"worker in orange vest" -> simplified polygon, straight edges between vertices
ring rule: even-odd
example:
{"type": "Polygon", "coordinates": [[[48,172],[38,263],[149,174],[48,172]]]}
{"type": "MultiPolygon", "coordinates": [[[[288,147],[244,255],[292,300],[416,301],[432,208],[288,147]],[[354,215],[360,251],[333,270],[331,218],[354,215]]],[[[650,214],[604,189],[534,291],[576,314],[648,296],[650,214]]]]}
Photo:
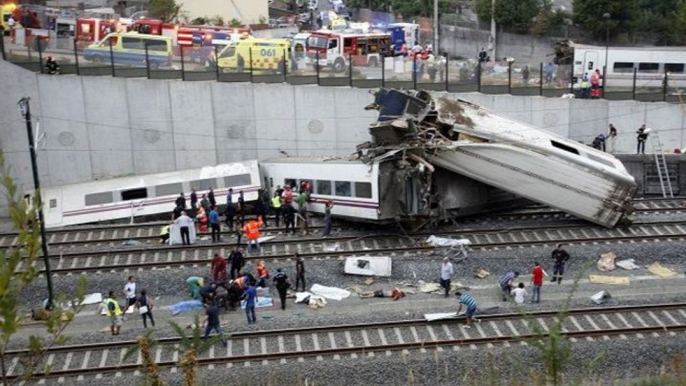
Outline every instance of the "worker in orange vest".
{"type": "Polygon", "coordinates": [[[253,246],[256,245],[258,252],[262,253],[261,247],[259,241],[260,233],[259,229],[263,222],[260,216],[257,220],[253,219],[248,222],[244,227],[243,230],[248,240],[248,245],[247,252],[251,253],[253,246]]]}

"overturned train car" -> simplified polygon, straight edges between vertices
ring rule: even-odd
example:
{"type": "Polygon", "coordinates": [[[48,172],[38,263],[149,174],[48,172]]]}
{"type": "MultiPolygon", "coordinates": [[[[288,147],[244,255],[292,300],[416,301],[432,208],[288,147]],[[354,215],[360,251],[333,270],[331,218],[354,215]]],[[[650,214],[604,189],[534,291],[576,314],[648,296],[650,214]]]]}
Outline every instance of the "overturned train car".
{"type": "Polygon", "coordinates": [[[427,92],[405,92],[381,88],[376,94],[376,100],[367,108],[379,110],[379,121],[369,127],[374,140],[365,147],[372,155],[405,150],[413,158],[453,173],[451,178],[466,177],[511,193],[564,211],[575,216],[606,227],[613,227],[626,214],[632,212],[631,201],[636,191],[636,183],[620,161],[611,155],[559,136],[504,117],[466,101],[443,98],[434,100],[427,92]]]}

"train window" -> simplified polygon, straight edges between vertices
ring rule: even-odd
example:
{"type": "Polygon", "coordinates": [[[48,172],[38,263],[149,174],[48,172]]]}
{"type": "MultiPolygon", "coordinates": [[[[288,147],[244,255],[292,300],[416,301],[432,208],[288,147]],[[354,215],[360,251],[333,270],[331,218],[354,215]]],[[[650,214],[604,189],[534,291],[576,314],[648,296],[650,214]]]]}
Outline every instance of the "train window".
{"type": "Polygon", "coordinates": [[[52,209],[56,208],[57,206],[57,200],[55,199],[50,199],[49,202],[49,208],[52,209]]]}
{"type": "Polygon", "coordinates": [[[633,72],[634,64],[635,63],[625,62],[615,62],[613,65],[613,72],[618,73],[629,73],[633,72]]]}
{"type": "Polygon", "coordinates": [[[351,185],[351,183],[346,181],[335,181],[335,195],[337,196],[348,197],[352,196],[351,185]]]}
{"type": "Polygon", "coordinates": [[[666,63],[664,66],[664,70],[673,74],[683,74],[684,72],[685,65],[681,63],[666,63]]]}
{"type": "Polygon", "coordinates": [[[225,176],[224,179],[225,186],[226,188],[243,186],[247,186],[251,185],[251,178],[250,174],[240,174],[242,175],[225,176]]]}
{"type": "Polygon", "coordinates": [[[589,61],[588,64],[588,70],[593,70],[594,66],[594,62],[593,61],[589,61]]]}
{"type": "Polygon", "coordinates": [[[294,188],[297,186],[297,182],[296,179],[295,179],[288,178],[284,179],[284,188],[287,186],[291,186],[289,187],[294,188]]]}
{"type": "Polygon", "coordinates": [[[113,203],[113,196],[112,192],[103,192],[101,193],[97,193],[89,194],[85,195],[85,205],[88,206],[104,204],[113,203]]]}
{"type": "Polygon", "coordinates": [[[316,192],[317,194],[326,195],[332,195],[332,186],[331,181],[323,180],[316,180],[316,192]]]}
{"type": "Polygon", "coordinates": [[[157,197],[167,196],[172,195],[177,195],[184,191],[182,183],[173,183],[169,184],[158,185],[154,187],[155,195],[157,197]]]}
{"type": "Polygon", "coordinates": [[[658,73],[659,71],[659,63],[639,63],[638,71],[644,73],[658,73]]]}
{"type": "Polygon", "coordinates": [[[372,188],[371,183],[365,182],[356,182],[354,183],[355,191],[355,197],[362,198],[372,198],[372,188]]]}
{"type": "Polygon", "coordinates": [[[211,179],[195,180],[190,182],[190,186],[191,188],[195,188],[200,191],[208,190],[211,188],[216,188],[217,184],[216,179],[213,178],[211,179]]]}
{"type": "Polygon", "coordinates": [[[121,192],[121,199],[124,201],[140,199],[146,198],[148,197],[147,188],[135,188],[137,189],[133,189],[122,191],[121,192]]]}
{"type": "Polygon", "coordinates": [[[575,148],[559,142],[555,141],[551,141],[552,146],[559,149],[578,155],[579,155],[579,151],[575,148]]]}

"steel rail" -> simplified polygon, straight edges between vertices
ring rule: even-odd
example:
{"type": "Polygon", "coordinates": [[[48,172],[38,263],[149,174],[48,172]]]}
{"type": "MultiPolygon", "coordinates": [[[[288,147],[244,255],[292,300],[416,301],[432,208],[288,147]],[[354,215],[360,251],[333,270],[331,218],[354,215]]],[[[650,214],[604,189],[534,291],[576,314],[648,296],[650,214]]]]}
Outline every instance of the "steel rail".
{"type": "MultiPolygon", "coordinates": [[[[248,362],[281,359],[330,356],[343,354],[435,348],[445,346],[479,345],[540,339],[548,337],[548,333],[542,334],[529,334],[509,335],[456,339],[448,339],[363,346],[344,347],[298,351],[253,354],[234,356],[224,356],[198,359],[198,365],[221,364],[239,362],[248,362]]],[[[274,335],[294,334],[315,331],[331,331],[385,327],[392,327],[400,325],[431,324],[423,320],[380,322],[347,326],[311,327],[299,329],[260,331],[232,334],[231,339],[261,336],[267,333],[274,335]]],[[[686,331],[686,323],[676,325],[664,325],[572,331],[560,331],[560,335],[570,338],[578,338],[598,336],[609,336],[661,332],[686,331]]],[[[48,373],[33,373],[36,379],[119,372],[132,372],[140,369],[141,364],[126,364],[80,369],[52,370],[48,373]]],[[[626,311],[649,311],[655,309],[671,309],[684,307],[686,304],[658,304],[660,305],[611,307],[599,309],[577,309],[567,311],[568,315],[581,315],[626,311]]],[[[519,314],[482,315],[481,320],[523,319],[529,317],[554,316],[560,313],[555,311],[543,311],[523,315],[519,314]]],[[[67,346],[56,348],[50,352],[74,352],[77,348],[81,351],[92,349],[96,344],[79,346],[67,346]]],[[[135,341],[98,344],[108,348],[121,347],[125,344],[134,345],[135,341]]],[[[159,361],[156,366],[163,368],[180,366],[177,361],[159,361]]],[[[21,375],[12,375],[7,378],[13,380],[21,375]]],[[[17,355],[16,351],[7,354],[17,355]]],[[[171,341],[163,343],[174,343],[171,341]]]]}

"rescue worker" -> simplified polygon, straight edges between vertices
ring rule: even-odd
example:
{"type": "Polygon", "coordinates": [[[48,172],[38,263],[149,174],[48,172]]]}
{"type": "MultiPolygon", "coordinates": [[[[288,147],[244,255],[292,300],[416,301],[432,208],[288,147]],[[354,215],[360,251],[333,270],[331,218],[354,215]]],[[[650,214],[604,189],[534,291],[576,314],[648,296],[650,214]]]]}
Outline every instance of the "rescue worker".
{"type": "Polygon", "coordinates": [[[208,194],[207,192],[207,196],[209,203],[209,207],[216,207],[216,200],[214,192],[212,187],[210,187],[208,194]]]}
{"type": "Polygon", "coordinates": [[[180,216],[173,222],[180,227],[180,233],[183,245],[191,245],[190,238],[190,228],[193,224],[193,220],[186,215],[185,211],[182,211],[180,216]]]}
{"type": "Polygon", "coordinates": [[[112,335],[119,335],[121,328],[123,317],[123,313],[119,304],[115,298],[114,291],[109,291],[107,299],[105,298],[101,307],[105,308],[108,317],[110,317],[111,323],[110,327],[112,335]]]}
{"type": "Polygon", "coordinates": [[[591,84],[591,98],[593,99],[597,99],[600,97],[599,88],[602,77],[599,70],[597,68],[594,73],[591,76],[590,82],[591,84]]]}
{"type": "Polygon", "coordinates": [[[240,272],[245,262],[244,261],[243,255],[239,247],[235,247],[228,258],[231,262],[230,275],[232,280],[240,276],[240,272]]]}
{"type": "Polygon", "coordinates": [[[211,207],[210,202],[205,194],[203,194],[202,197],[200,204],[200,206],[204,211],[206,215],[210,213],[211,207]]]}
{"type": "Polygon", "coordinates": [[[216,207],[212,207],[212,208],[209,214],[209,222],[211,230],[212,238],[213,242],[217,241],[221,241],[220,228],[219,215],[216,207]]]}
{"type": "Polygon", "coordinates": [[[584,75],[580,82],[581,98],[583,99],[587,99],[589,95],[589,91],[590,85],[587,75],[584,75]]]}
{"type": "Polygon", "coordinates": [[[645,144],[647,140],[648,136],[648,135],[645,123],[637,130],[637,154],[645,154],[645,144]]]}
{"type": "Polygon", "coordinates": [[[615,144],[617,136],[618,135],[617,130],[613,125],[614,124],[609,124],[609,133],[607,137],[611,138],[610,139],[610,152],[614,154],[615,148],[615,144]]]}
{"type": "Polygon", "coordinates": [[[234,229],[234,217],[236,213],[236,204],[230,201],[227,201],[227,204],[225,210],[225,223],[229,230],[229,231],[233,231],[234,229]]]}
{"type": "Polygon", "coordinates": [[[213,275],[213,281],[216,283],[225,283],[227,280],[227,263],[225,258],[217,253],[215,253],[214,257],[211,264],[211,268],[213,275]]]}
{"type": "Polygon", "coordinates": [[[604,152],[605,150],[605,142],[606,138],[605,138],[604,134],[599,134],[594,140],[591,146],[595,149],[600,150],[604,152]]]}
{"type": "Polygon", "coordinates": [[[302,189],[296,200],[299,208],[300,228],[302,235],[308,235],[307,210],[307,203],[309,200],[309,196],[306,189],[302,189]]]}
{"type": "Polygon", "coordinates": [[[208,226],[207,227],[208,220],[207,215],[205,210],[202,206],[198,208],[198,209],[196,217],[196,227],[197,233],[203,233],[207,232],[208,226]]]}
{"type": "Polygon", "coordinates": [[[261,189],[259,190],[258,191],[258,197],[255,203],[255,212],[258,218],[259,218],[263,221],[264,225],[264,226],[268,226],[267,215],[268,208],[267,207],[264,202],[262,198],[262,193],[261,189]]]}
{"type": "Polygon", "coordinates": [[[198,199],[196,189],[197,188],[193,187],[192,190],[190,197],[191,213],[191,217],[195,217],[196,211],[197,211],[197,207],[198,199]]]}
{"type": "Polygon", "coordinates": [[[276,227],[278,228],[280,223],[280,217],[282,216],[281,209],[281,198],[279,195],[278,191],[275,191],[274,195],[275,196],[271,198],[271,204],[272,210],[275,216],[276,227]]]}
{"type": "Polygon", "coordinates": [[[287,291],[290,286],[290,282],[287,275],[283,272],[281,268],[278,268],[276,274],[273,279],[279,295],[281,303],[281,309],[286,311],[286,299],[287,291]]]}
{"type": "Polygon", "coordinates": [[[564,244],[558,244],[557,248],[552,251],[551,256],[554,261],[554,265],[553,276],[551,282],[557,281],[559,286],[561,283],[562,279],[566,262],[570,259],[570,255],[562,248],[564,244]]]}
{"type": "Polygon", "coordinates": [[[258,278],[257,286],[259,287],[263,287],[263,289],[266,285],[266,280],[268,280],[270,276],[264,260],[261,260],[258,264],[256,268],[257,273],[259,280],[258,278]]]}
{"type": "Polygon", "coordinates": [[[191,276],[193,277],[189,277],[186,281],[189,291],[190,295],[192,299],[198,300],[201,298],[200,293],[200,288],[204,286],[204,279],[200,277],[199,277],[191,276]]]}
{"type": "Polygon", "coordinates": [[[56,61],[50,56],[48,56],[46,60],[46,70],[48,74],[52,75],[59,74],[60,68],[56,61]]]}
{"type": "Polygon", "coordinates": [[[285,207],[284,212],[285,230],[285,234],[288,234],[289,227],[290,227],[293,234],[295,234],[295,216],[297,212],[295,208],[290,204],[286,204],[285,207]]]}
{"type": "Polygon", "coordinates": [[[166,225],[160,228],[160,244],[163,244],[167,242],[170,236],[170,225],[166,225]]]}
{"type": "Polygon", "coordinates": [[[324,239],[330,235],[331,227],[331,210],[334,204],[332,200],[328,200],[325,206],[324,220],[325,224],[323,234],[324,239]]]}
{"type": "Polygon", "coordinates": [[[177,207],[181,207],[184,211],[186,208],[186,202],[185,198],[184,193],[180,193],[180,194],[175,201],[175,203],[177,207]]]}
{"type": "Polygon", "coordinates": [[[301,256],[297,253],[295,254],[296,262],[296,291],[298,290],[300,282],[302,281],[303,287],[303,291],[307,290],[306,289],[305,274],[304,262],[301,256]]]}
{"type": "Polygon", "coordinates": [[[252,219],[244,226],[243,230],[248,240],[248,246],[247,250],[250,254],[254,246],[256,246],[259,253],[262,253],[261,247],[259,241],[260,234],[259,227],[263,225],[261,218],[256,219],[258,220],[252,219]]]}
{"type": "MultiPolygon", "coordinates": [[[[238,219],[238,223],[240,224],[240,228],[239,229],[243,227],[244,226],[245,216],[246,207],[243,190],[242,192],[242,189],[239,193],[237,209],[238,219]]],[[[240,243],[240,239],[239,237],[238,243],[240,243]]],[[[240,231],[239,234],[240,236],[240,231]]]]}

